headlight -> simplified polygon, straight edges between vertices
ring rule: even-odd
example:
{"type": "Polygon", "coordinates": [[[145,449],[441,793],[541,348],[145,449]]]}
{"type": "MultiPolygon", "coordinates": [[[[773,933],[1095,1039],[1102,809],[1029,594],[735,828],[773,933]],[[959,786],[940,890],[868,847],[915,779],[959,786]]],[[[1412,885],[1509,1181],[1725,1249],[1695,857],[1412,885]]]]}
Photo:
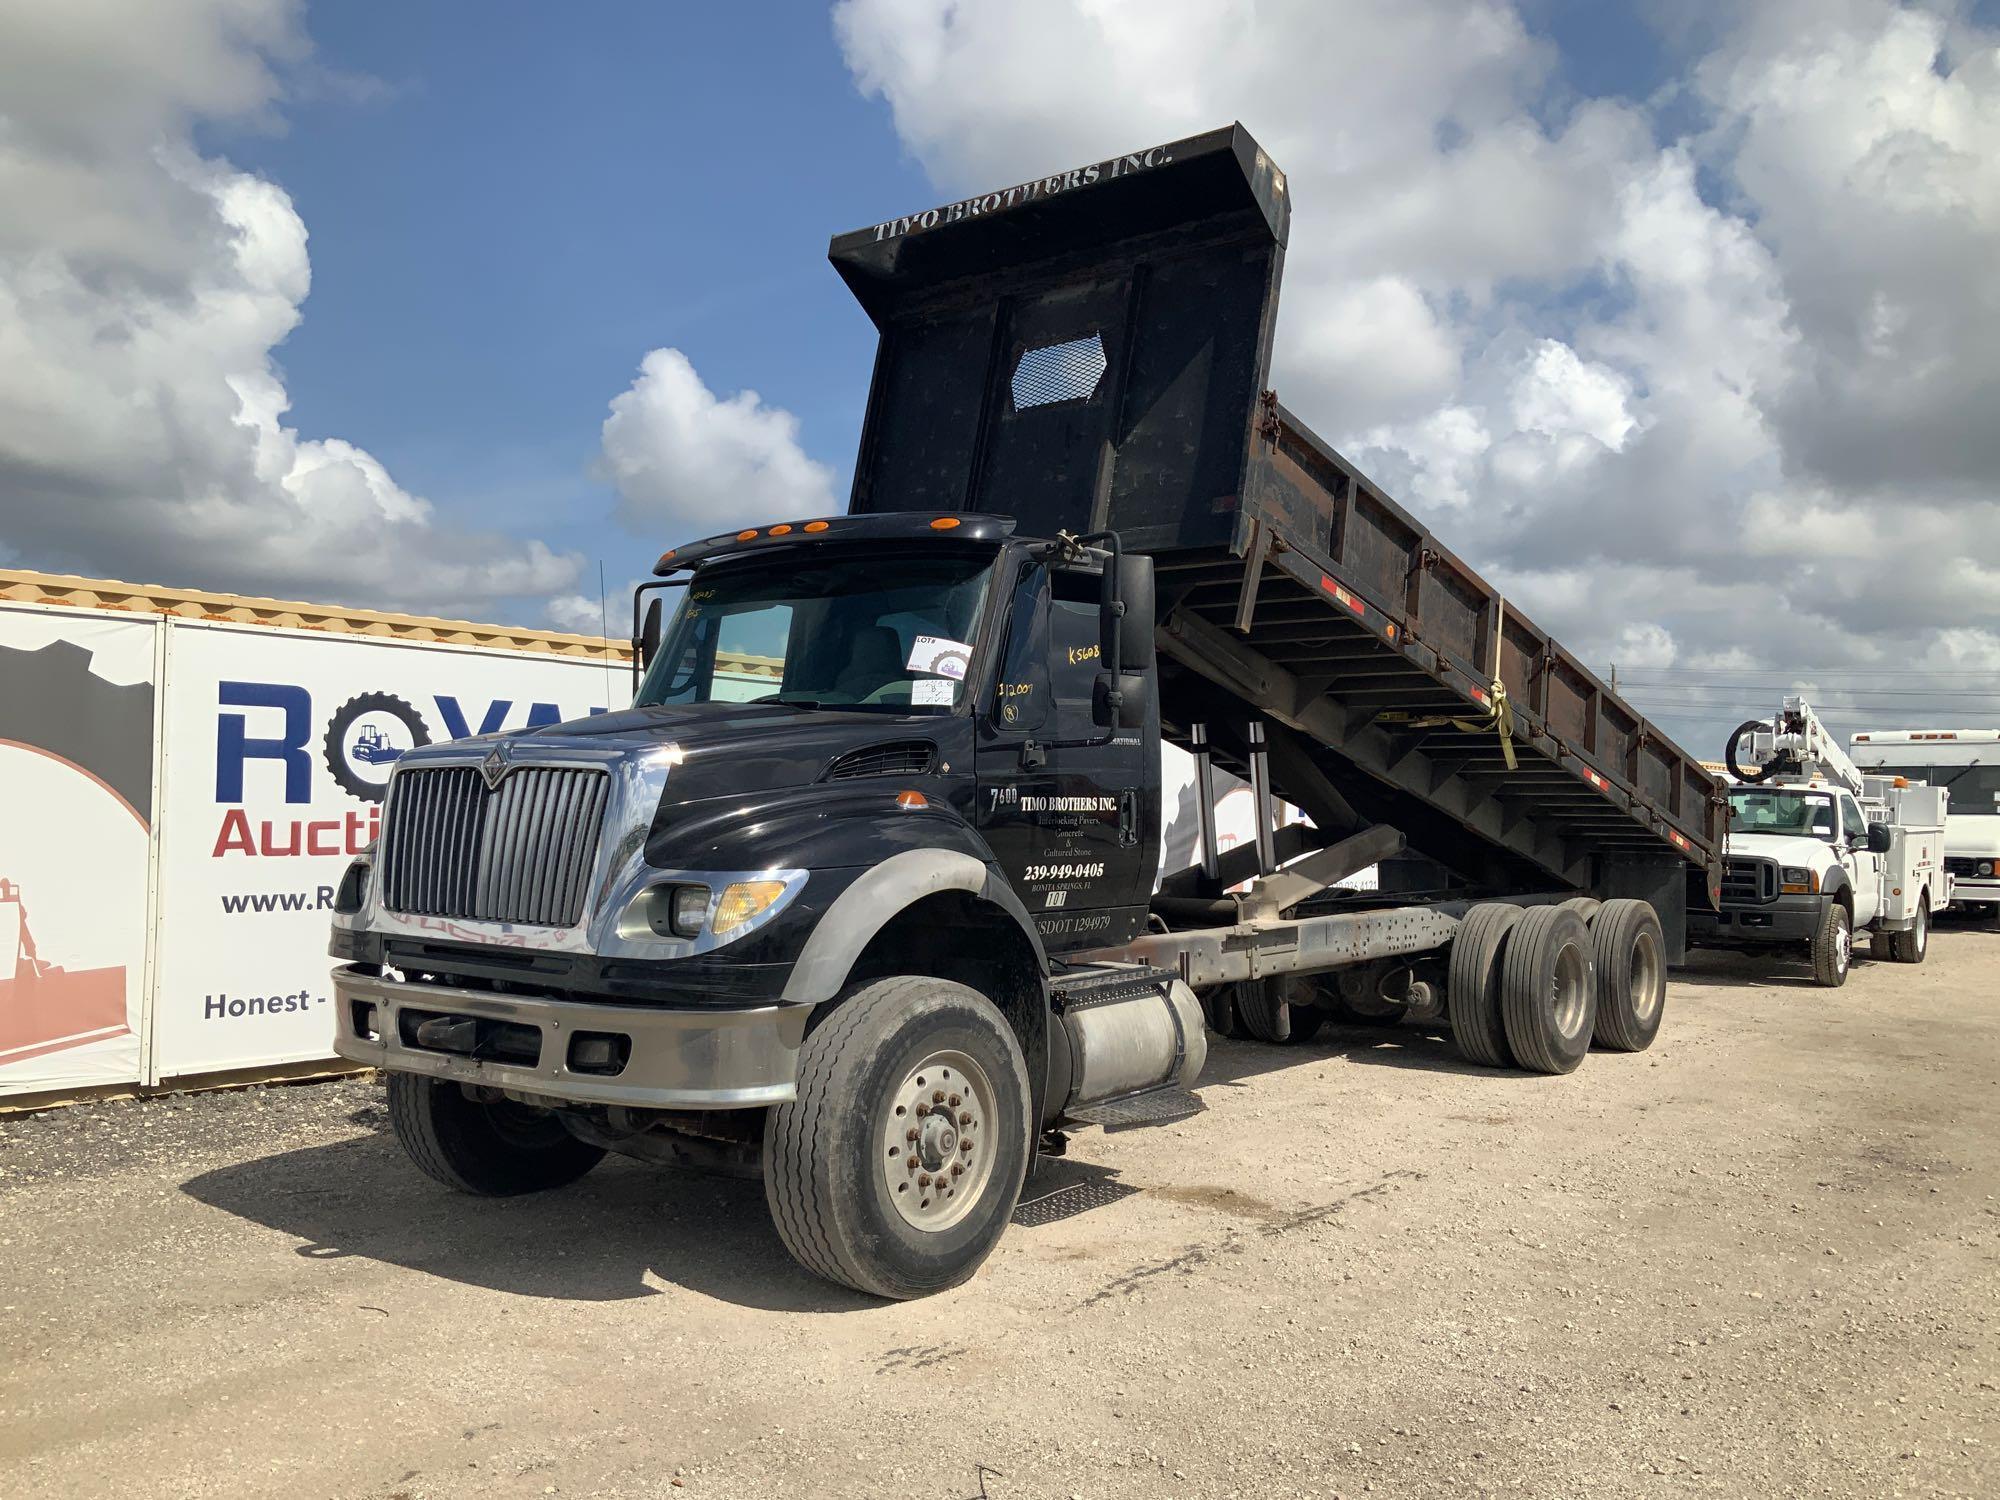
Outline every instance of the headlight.
{"type": "Polygon", "coordinates": [[[618,924],[619,935],[629,940],[649,938],[694,938],[700,934],[710,898],[707,886],[691,884],[661,884],[647,888],[630,902],[618,924]]]}
{"type": "Polygon", "coordinates": [[[723,889],[711,927],[716,936],[721,936],[753,920],[768,910],[786,893],[786,882],[779,880],[754,880],[734,883],[723,889]]]}
{"type": "Polygon", "coordinates": [[[670,925],[674,934],[683,937],[693,937],[699,934],[707,913],[710,895],[708,887],[696,885],[674,887],[671,903],[670,925]]]}
{"type": "Polygon", "coordinates": [[[366,901],[372,863],[367,857],[359,857],[352,861],[344,872],[334,897],[333,909],[339,915],[353,915],[359,912],[366,901]]]}
{"type": "Polygon", "coordinates": [[[1977,873],[1982,876],[1989,876],[1993,874],[1995,870],[1995,865],[1991,862],[1982,861],[1977,867],[1977,873]]]}
{"type": "Polygon", "coordinates": [[[1816,894],[1818,889],[1817,874],[1805,867],[1780,867],[1780,894],[1816,894]]]}

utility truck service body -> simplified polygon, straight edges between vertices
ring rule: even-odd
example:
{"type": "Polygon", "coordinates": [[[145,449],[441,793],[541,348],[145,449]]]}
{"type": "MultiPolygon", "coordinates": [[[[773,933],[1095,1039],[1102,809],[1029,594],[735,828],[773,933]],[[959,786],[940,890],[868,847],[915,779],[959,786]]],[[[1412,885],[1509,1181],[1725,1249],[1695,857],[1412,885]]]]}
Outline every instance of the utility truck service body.
{"type": "Polygon", "coordinates": [[[1821,985],[1839,986],[1847,979],[1856,934],[1870,933],[1875,956],[1919,964],[1927,954],[1931,918],[1952,900],[1952,879],[1946,864],[1948,791],[1895,776],[1865,776],[1802,698],[1787,697],[1773,721],[1747,721],[1731,735],[1724,758],[1735,783],[1727,791],[1730,819],[1720,908],[1698,911],[1691,917],[1693,941],[1698,945],[1758,949],[1780,946],[1804,950],[1821,985]],[[1738,745],[1750,736],[1753,767],[1737,760],[1738,745]]]}
{"type": "Polygon", "coordinates": [[[1944,832],[1944,867],[1954,883],[1953,905],[1978,910],[1990,918],[2000,918],[2000,730],[1938,729],[1858,732],[1850,740],[1852,758],[1868,776],[1925,783],[1950,795],[1950,816],[1944,832]]]}
{"type": "Polygon", "coordinates": [[[1711,778],[1275,401],[1265,385],[1289,209],[1284,177],[1237,126],[841,235],[830,256],[881,334],[849,514],[760,524],[669,550],[634,604],[641,677],[632,709],[581,722],[415,749],[396,764],[380,844],[342,883],[332,943],[341,1055],[389,1069],[392,1120],[417,1163],[447,1184],[489,1194],[552,1186],[582,1174],[606,1151],[761,1173],[780,1236],[808,1269],[881,1296],[917,1296],[968,1277],[1001,1234],[1035,1155],[1105,1102],[1192,1083],[1206,1054],[1205,1017],[1276,1044],[1300,1040],[1338,1008],[1447,1021],[1462,1052],[1485,1063],[1567,1072],[1590,1048],[1643,1049],[1658,1031],[1692,887],[1705,902],[1719,885],[1724,810],[1711,778]],[[1202,857],[1157,884],[1163,739],[1193,752],[1202,857]],[[1221,854],[1209,787],[1217,764],[1249,779],[1260,816],[1254,842],[1221,854]],[[773,662],[769,686],[748,701],[717,676],[718,651],[773,662]],[[1273,831],[1280,796],[1312,820],[1273,831]],[[1337,884],[1377,865],[1379,891],[1337,884]]]}

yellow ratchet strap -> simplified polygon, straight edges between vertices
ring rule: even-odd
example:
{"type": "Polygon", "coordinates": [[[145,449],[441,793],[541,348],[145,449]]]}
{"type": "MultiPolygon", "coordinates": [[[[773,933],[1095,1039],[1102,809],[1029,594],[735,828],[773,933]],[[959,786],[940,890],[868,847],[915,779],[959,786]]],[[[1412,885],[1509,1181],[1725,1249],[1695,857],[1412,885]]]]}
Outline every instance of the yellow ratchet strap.
{"type": "Polygon", "coordinates": [[[1490,704],[1486,714],[1479,718],[1467,718],[1450,715],[1415,716],[1399,711],[1384,712],[1377,722],[1401,724],[1413,729],[1449,726],[1466,733],[1477,733],[1491,728],[1499,735],[1502,754],[1508,771],[1517,770],[1518,764],[1513,744],[1514,714],[1504,685],[1497,677],[1490,686],[1490,704]]]}

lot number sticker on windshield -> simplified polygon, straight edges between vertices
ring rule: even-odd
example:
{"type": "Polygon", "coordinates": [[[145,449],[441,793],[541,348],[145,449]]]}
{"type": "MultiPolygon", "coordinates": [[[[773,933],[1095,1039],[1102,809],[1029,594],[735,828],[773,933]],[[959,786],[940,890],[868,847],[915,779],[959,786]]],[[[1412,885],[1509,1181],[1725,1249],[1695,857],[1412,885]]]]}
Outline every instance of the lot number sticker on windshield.
{"type": "Polygon", "coordinates": [[[957,682],[935,678],[927,678],[914,681],[911,685],[911,703],[917,706],[951,706],[956,702],[957,682]]]}
{"type": "Polygon", "coordinates": [[[911,672],[925,673],[960,681],[964,679],[969,666],[970,644],[941,637],[920,634],[915,638],[906,667],[911,672]]]}

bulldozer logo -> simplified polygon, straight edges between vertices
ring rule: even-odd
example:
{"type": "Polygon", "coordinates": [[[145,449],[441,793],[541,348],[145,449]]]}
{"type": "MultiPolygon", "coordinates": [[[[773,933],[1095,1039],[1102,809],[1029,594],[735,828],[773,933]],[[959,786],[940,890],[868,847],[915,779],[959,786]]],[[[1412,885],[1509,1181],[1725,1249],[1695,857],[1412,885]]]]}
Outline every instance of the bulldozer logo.
{"type": "Polygon", "coordinates": [[[393,766],[409,750],[431,743],[429,728],[415,707],[400,697],[384,693],[365,693],[349,699],[329,719],[323,738],[324,761],[336,784],[360,801],[382,801],[393,766]]]}

